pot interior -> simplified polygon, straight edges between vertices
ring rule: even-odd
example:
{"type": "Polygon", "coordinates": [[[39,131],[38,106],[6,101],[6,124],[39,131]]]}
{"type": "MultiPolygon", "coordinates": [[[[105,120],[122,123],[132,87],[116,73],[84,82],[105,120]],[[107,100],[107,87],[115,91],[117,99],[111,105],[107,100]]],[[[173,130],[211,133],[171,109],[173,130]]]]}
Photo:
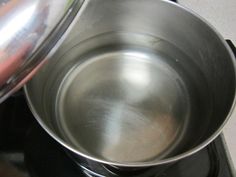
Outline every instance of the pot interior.
{"type": "Polygon", "coordinates": [[[53,135],[55,139],[66,144],[74,149],[80,154],[109,163],[127,164],[138,163],[153,163],[185,153],[202,144],[209,142],[209,138],[220,129],[228,114],[233,103],[235,90],[235,78],[234,65],[227,49],[216,33],[202,21],[190,13],[173,4],[162,1],[151,1],[147,3],[141,0],[138,6],[136,1],[117,1],[103,6],[96,4],[96,11],[92,2],[88,4],[71,33],[50,61],[26,86],[27,95],[34,113],[39,120],[53,135]],[[138,11],[145,8],[148,13],[140,17],[138,11]],[[91,18],[97,15],[104,18],[99,22],[91,18]],[[180,22],[181,28],[172,23],[174,18],[180,22]],[[126,19],[134,19],[130,25],[126,23],[126,19]],[[167,17],[162,8],[170,10],[167,17]],[[149,20],[152,15],[156,17],[154,21],[149,20]],[[164,15],[166,22],[162,22],[164,15]],[[210,35],[211,40],[207,41],[210,35]]]}
{"type": "Polygon", "coordinates": [[[75,55],[75,63],[62,80],[55,99],[55,117],[60,131],[65,139],[73,144],[76,148],[81,149],[98,157],[113,161],[133,162],[154,159],[158,157],[165,156],[177,148],[184,138],[190,117],[198,117],[205,111],[204,108],[197,110],[191,112],[191,104],[195,104],[197,93],[194,92],[194,86],[185,70],[177,63],[187,61],[177,61],[166,53],[148,48],[137,43],[139,42],[155,40],[161,45],[181,55],[181,60],[188,60],[188,58],[172,45],[163,40],[139,34],[115,33],[98,36],[78,45],[68,52],[63,58],[65,60],[82,48],[89,48],[90,44],[97,43],[101,44],[102,40],[111,41],[115,44],[109,44],[90,50],[84,55],[75,55]],[[135,38],[141,40],[134,44],[115,42],[115,38],[135,38]],[[76,63],[77,57],[84,61],[76,63]]]}

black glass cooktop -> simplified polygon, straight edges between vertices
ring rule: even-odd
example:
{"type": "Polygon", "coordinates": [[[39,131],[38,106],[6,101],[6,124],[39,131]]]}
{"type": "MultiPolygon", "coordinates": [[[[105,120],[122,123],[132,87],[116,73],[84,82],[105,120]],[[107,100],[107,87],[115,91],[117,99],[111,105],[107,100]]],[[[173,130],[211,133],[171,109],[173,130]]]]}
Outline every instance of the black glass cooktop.
{"type": "MultiPolygon", "coordinates": [[[[20,91],[0,105],[0,177],[87,177],[101,177],[106,176],[113,177],[126,176],[135,177],[217,177],[236,177],[234,171],[232,164],[227,152],[222,135],[221,135],[209,145],[197,153],[191,156],[179,161],[172,165],[162,169],[152,168],[134,172],[121,172],[100,164],[98,171],[106,175],[96,175],[91,171],[84,169],[88,168],[82,164],[85,168],[82,168],[70,158],[63,148],[46,133],[39,125],[36,121],[28,108],[22,91],[20,91]]],[[[227,41],[229,45],[235,53],[235,49],[230,41],[227,41]]],[[[94,169],[97,168],[95,163],[94,169]]]]}

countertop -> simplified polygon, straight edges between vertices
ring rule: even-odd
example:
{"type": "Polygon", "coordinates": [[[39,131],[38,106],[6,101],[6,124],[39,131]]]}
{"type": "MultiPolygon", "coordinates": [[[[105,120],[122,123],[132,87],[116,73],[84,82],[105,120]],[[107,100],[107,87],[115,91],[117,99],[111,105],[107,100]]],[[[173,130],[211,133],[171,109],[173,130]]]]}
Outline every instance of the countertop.
{"type": "MultiPolygon", "coordinates": [[[[234,44],[236,47],[236,1],[234,0],[224,0],[226,1],[220,0],[179,0],[178,3],[192,10],[204,18],[211,24],[215,27],[218,32],[226,39],[230,39],[234,44]]],[[[227,145],[230,152],[230,155],[234,165],[234,168],[236,168],[236,107],[231,117],[231,118],[225,127],[223,131],[226,142],[227,145]]]]}

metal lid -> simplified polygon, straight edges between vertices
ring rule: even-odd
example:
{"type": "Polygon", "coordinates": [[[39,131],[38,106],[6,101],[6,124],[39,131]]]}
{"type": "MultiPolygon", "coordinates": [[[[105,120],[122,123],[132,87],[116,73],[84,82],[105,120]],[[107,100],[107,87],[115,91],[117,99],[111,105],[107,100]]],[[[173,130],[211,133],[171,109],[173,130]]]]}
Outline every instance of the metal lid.
{"type": "Polygon", "coordinates": [[[28,81],[45,62],[48,57],[48,54],[56,50],[50,50],[63,39],[62,37],[65,33],[76,15],[84,0],[49,0],[51,1],[43,0],[3,0],[0,4],[0,103],[15,91],[22,87],[22,85],[28,81]]]}

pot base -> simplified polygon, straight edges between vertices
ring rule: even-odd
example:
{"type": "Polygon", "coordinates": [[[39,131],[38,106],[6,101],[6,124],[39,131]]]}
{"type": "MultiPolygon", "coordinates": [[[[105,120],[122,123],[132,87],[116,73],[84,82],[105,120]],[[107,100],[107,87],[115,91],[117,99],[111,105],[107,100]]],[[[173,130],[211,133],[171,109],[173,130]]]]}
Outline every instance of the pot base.
{"type": "MultiPolygon", "coordinates": [[[[163,53],[138,46],[122,45],[113,45],[105,47],[99,48],[90,51],[86,54],[81,56],[77,56],[79,61],[83,60],[85,62],[79,62],[70,69],[62,81],[57,95],[56,108],[58,126],[65,140],[68,141],[79,150],[96,157],[116,162],[137,162],[148,161],[165,157],[177,150],[183,139],[190,115],[191,106],[189,89],[180,75],[178,71],[178,61],[163,53]]],[[[82,49],[83,45],[78,46],[82,49]]]]}

